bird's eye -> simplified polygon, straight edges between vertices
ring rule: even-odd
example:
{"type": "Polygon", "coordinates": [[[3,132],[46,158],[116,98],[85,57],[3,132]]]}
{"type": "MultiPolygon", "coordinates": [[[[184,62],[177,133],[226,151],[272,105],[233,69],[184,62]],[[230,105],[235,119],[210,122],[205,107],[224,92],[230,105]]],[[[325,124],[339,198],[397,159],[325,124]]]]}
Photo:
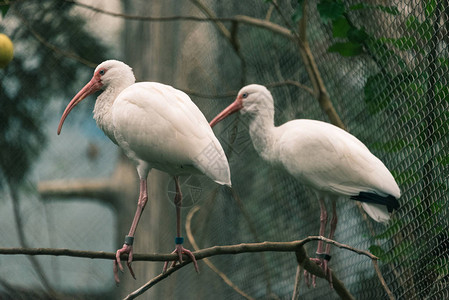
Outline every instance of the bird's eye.
{"type": "Polygon", "coordinates": [[[247,98],[248,97],[248,93],[246,92],[242,94],[242,98],[247,98]]]}
{"type": "Polygon", "coordinates": [[[105,74],[105,70],[103,69],[102,68],[99,72],[100,75],[104,75],[105,74]]]}

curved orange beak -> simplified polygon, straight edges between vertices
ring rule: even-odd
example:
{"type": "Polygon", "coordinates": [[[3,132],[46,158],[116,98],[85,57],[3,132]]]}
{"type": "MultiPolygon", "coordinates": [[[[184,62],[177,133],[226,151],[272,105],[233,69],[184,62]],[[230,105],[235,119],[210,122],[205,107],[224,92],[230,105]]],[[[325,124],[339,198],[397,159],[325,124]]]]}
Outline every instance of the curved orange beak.
{"type": "Polygon", "coordinates": [[[236,112],[243,108],[242,101],[243,101],[241,97],[242,96],[238,96],[232,104],[231,104],[220,113],[210,122],[210,126],[212,127],[216,125],[219,122],[228,116],[231,115],[236,112]]]}
{"type": "Polygon", "coordinates": [[[63,124],[66,118],[74,107],[84,99],[88,96],[92,94],[101,89],[102,85],[103,85],[99,79],[95,75],[75,96],[70,102],[67,106],[60,120],[57,132],[58,136],[60,134],[63,124]]]}

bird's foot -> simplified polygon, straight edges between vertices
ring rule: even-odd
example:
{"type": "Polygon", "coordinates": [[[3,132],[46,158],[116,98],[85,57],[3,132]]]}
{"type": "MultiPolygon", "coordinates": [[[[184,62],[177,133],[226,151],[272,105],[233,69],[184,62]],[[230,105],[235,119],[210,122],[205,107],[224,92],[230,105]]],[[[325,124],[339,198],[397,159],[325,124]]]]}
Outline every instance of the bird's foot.
{"type": "MultiPolygon", "coordinates": [[[[311,261],[315,263],[322,268],[323,271],[325,275],[325,277],[329,282],[331,288],[333,288],[332,279],[332,272],[328,265],[329,261],[331,257],[329,254],[323,253],[316,253],[318,257],[319,258],[310,258],[310,262],[311,261]]],[[[312,281],[312,285],[315,289],[316,285],[316,276],[312,274],[305,270],[304,273],[305,281],[307,286],[310,287],[310,281],[312,281]]]]}
{"type": "Polygon", "coordinates": [[[118,270],[119,268],[121,272],[124,272],[124,269],[121,263],[120,255],[125,254],[125,253],[128,254],[128,259],[126,263],[129,270],[133,278],[136,279],[135,274],[131,266],[132,261],[133,257],[133,250],[132,245],[133,241],[133,237],[127,236],[125,238],[125,242],[122,248],[117,250],[116,254],[116,258],[113,265],[114,277],[116,284],[119,284],[120,281],[118,275],[118,270]]]}
{"type": "MultiPolygon", "coordinates": [[[[176,262],[182,263],[183,262],[182,257],[183,254],[187,255],[192,261],[194,265],[194,267],[197,273],[199,273],[199,270],[197,262],[195,257],[191,251],[187,249],[184,248],[181,243],[177,244],[175,250],[171,253],[177,253],[179,258],[171,263],[171,267],[174,267],[176,264],[176,262]]],[[[162,273],[166,272],[168,268],[169,261],[165,261],[162,273]]]]}

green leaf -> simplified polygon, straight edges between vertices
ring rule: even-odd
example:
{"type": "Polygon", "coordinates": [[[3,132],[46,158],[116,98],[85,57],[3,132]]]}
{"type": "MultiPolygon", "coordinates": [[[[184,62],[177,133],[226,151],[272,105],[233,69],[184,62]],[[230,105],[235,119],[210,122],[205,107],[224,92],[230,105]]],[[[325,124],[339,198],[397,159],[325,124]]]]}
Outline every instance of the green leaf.
{"type": "Polygon", "coordinates": [[[369,247],[369,251],[374,255],[380,258],[381,260],[382,258],[385,254],[385,252],[380,246],[376,245],[372,245],[369,247]]]}
{"type": "Polygon", "coordinates": [[[393,15],[399,15],[400,13],[397,7],[395,6],[390,6],[376,5],[372,5],[364,3],[359,3],[357,4],[349,6],[350,10],[373,9],[377,9],[383,12],[393,15]]]}
{"type": "Polygon", "coordinates": [[[349,30],[351,27],[345,17],[340,17],[340,18],[333,20],[332,25],[333,37],[340,37],[344,38],[347,37],[347,34],[349,30]]]}
{"type": "Polygon", "coordinates": [[[329,20],[335,20],[339,18],[343,15],[344,11],[344,5],[342,1],[336,0],[321,0],[317,5],[317,9],[323,22],[324,23],[328,23],[329,20]]]}
{"type": "Polygon", "coordinates": [[[392,47],[386,45],[386,38],[382,38],[377,40],[369,39],[365,42],[368,44],[368,48],[372,49],[376,49],[376,56],[380,64],[384,66],[388,66],[394,64],[398,66],[401,70],[409,68],[408,67],[404,60],[392,50],[390,48],[392,47]]]}
{"type": "Polygon", "coordinates": [[[390,93],[386,94],[385,91],[391,90],[391,82],[393,81],[391,76],[385,76],[379,73],[368,77],[368,78],[364,88],[364,99],[367,104],[368,110],[373,114],[377,113],[385,109],[392,100],[390,96],[390,93]]]}
{"type": "Polygon", "coordinates": [[[375,7],[382,11],[389,14],[394,15],[396,15],[395,16],[400,14],[399,9],[395,6],[385,6],[379,5],[375,7]]]}
{"type": "Polygon", "coordinates": [[[435,10],[436,6],[436,0],[431,0],[430,2],[429,0],[425,8],[425,16],[427,17],[431,17],[433,14],[435,10]]]}
{"type": "Polygon", "coordinates": [[[396,140],[385,142],[375,142],[370,145],[372,149],[380,150],[385,152],[392,153],[396,153],[404,149],[405,147],[410,146],[410,143],[403,139],[396,139],[396,140]]]}
{"type": "Polygon", "coordinates": [[[390,239],[396,234],[400,231],[404,224],[399,220],[397,220],[390,226],[388,226],[384,232],[379,234],[375,236],[375,239],[390,239]]]}
{"type": "Polygon", "coordinates": [[[348,30],[347,36],[349,40],[350,41],[354,43],[362,43],[369,37],[364,28],[363,27],[360,29],[352,27],[348,30]]]}
{"type": "Polygon", "coordinates": [[[449,156],[445,156],[447,157],[443,157],[439,162],[441,164],[444,166],[445,166],[449,165],[449,156]]]}
{"type": "Polygon", "coordinates": [[[8,11],[10,6],[11,5],[2,5],[0,8],[1,9],[1,13],[2,17],[4,17],[8,11]]]}
{"type": "Polygon", "coordinates": [[[337,42],[330,46],[328,49],[329,52],[334,52],[338,53],[343,56],[349,57],[351,56],[355,56],[361,54],[363,51],[363,47],[360,43],[348,42],[337,42]]]}
{"type": "Polygon", "coordinates": [[[412,16],[406,20],[406,27],[411,33],[415,34],[417,33],[421,39],[422,39],[426,42],[430,41],[432,37],[433,31],[433,25],[431,21],[427,19],[426,19],[421,23],[416,17],[412,16]]]}

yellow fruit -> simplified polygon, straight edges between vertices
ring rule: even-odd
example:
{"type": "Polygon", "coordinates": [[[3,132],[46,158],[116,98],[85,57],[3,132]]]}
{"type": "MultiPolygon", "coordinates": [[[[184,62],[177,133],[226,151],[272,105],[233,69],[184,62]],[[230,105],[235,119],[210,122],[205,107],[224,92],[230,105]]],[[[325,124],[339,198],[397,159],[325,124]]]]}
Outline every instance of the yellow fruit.
{"type": "Polygon", "coordinates": [[[0,68],[5,68],[13,58],[13,44],[9,37],[4,34],[0,33],[0,68]]]}

